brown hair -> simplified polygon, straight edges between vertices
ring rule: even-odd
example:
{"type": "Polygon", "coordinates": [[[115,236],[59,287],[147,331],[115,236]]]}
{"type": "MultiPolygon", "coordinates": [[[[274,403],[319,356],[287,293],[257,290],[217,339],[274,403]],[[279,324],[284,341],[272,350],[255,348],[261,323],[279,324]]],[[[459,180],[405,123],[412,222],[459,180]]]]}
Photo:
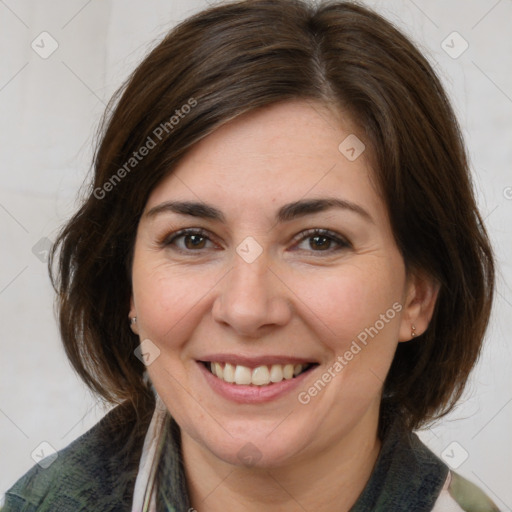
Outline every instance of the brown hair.
{"type": "Polygon", "coordinates": [[[94,176],[83,205],[61,231],[52,252],[49,264],[53,284],[57,292],[60,328],[66,352],[78,374],[95,391],[111,402],[131,401],[135,407],[149,397],[143,378],[144,366],[133,354],[139,342],[128,323],[131,258],[137,225],[150,192],[172,169],[191,146],[227,121],[253,109],[288,99],[318,100],[334,109],[343,109],[361,126],[374,162],[374,178],[388,208],[392,229],[408,270],[425,272],[441,285],[433,318],[427,331],[412,342],[400,343],[384,386],[383,402],[397,408],[409,429],[416,428],[453,408],[477,359],[490,315],[494,286],[493,255],[482,220],[477,209],[462,138],[452,108],[434,71],[413,44],[386,20],[370,10],[350,2],[326,2],[313,5],[297,0],[247,0],[209,8],[180,23],[152,50],[110,102],[111,114],[105,114],[101,140],[94,159],[94,176]],[[150,140],[155,144],[142,158],[142,148],[151,146],[150,140]]]}

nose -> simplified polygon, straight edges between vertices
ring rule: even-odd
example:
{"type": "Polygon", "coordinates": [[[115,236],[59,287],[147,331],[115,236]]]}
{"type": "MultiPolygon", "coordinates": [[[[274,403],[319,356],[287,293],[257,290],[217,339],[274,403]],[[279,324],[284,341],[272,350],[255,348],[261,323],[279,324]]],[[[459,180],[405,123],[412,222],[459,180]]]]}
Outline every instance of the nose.
{"type": "Polygon", "coordinates": [[[261,337],[265,331],[271,328],[285,325],[291,319],[291,310],[290,291],[275,270],[269,268],[268,261],[263,252],[255,261],[249,263],[236,254],[233,267],[219,284],[220,288],[214,303],[212,312],[214,320],[233,329],[237,334],[247,337],[261,337]]]}

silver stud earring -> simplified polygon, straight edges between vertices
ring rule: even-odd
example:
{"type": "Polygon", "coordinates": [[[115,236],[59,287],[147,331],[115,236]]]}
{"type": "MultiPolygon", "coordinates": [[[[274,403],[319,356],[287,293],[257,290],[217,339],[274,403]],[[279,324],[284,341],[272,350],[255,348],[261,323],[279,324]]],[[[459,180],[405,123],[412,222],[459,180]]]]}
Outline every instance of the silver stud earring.
{"type": "Polygon", "coordinates": [[[135,325],[137,321],[137,317],[133,317],[130,319],[131,321],[132,326],[134,323],[135,325]]]}
{"type": "Polygon", "coordinates": [[[416,331],[415,333],[416,327],[413,323],[411,326],[411,337],[415,337],[416,335],[416,331]]]}

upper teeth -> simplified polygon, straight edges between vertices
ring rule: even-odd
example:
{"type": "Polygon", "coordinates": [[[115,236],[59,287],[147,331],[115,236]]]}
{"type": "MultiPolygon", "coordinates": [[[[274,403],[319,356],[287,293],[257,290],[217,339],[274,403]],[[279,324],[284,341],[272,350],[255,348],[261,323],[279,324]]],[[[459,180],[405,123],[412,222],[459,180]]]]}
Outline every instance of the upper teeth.
{"type": "Polygon", "coordinates": [[[262,386],[282,381],[284,379],[291,379],[301,373],[307,365],[297,364],[288,364],[284,365],[278,364],[274,364],[270,366],[260,366],[253,369],[240,365],[234,365],[227,363],[212,362],[208,365],[212,373],[226,382],[241,385],[252,385],[262,386]]]}

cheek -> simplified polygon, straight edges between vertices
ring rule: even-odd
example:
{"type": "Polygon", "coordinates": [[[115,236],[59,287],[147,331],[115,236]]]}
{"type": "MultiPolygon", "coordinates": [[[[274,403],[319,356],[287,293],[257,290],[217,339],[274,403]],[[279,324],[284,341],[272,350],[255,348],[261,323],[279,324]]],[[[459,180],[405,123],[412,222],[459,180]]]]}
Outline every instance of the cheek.
{"type": "Polygon", "coordinates": [[[135,262],[133,276],[133,291],[138,317],[138,322],[142,335],[161,343],[165,340],[183,339],[184,330],[195,323],[190,321],[194,316],[196,310],[199,310],[201,300],[214,283],[211,284],[197,273],[179,271],[167,263],[144,265],[142,258],[135,262]]]}
{"type": "Polygon", "coordinates": [[[303,279],[297,282],[297,293],[309,310],[312,320],[325,334],[332,348],[342,350],[362,333],[362,339],[366,330],[377,324],[377,329],[383,331],[390,332],[390,326],[398,326],[398,314],[392,306],[400,300],[402,289],[397,270],[373,267],[369,265],[352,265],[346,268],[334,270],[314,279],[303,279]],[[381,315],[385,316],[384,320],[385,328],[382,327],[381,315]]]}

